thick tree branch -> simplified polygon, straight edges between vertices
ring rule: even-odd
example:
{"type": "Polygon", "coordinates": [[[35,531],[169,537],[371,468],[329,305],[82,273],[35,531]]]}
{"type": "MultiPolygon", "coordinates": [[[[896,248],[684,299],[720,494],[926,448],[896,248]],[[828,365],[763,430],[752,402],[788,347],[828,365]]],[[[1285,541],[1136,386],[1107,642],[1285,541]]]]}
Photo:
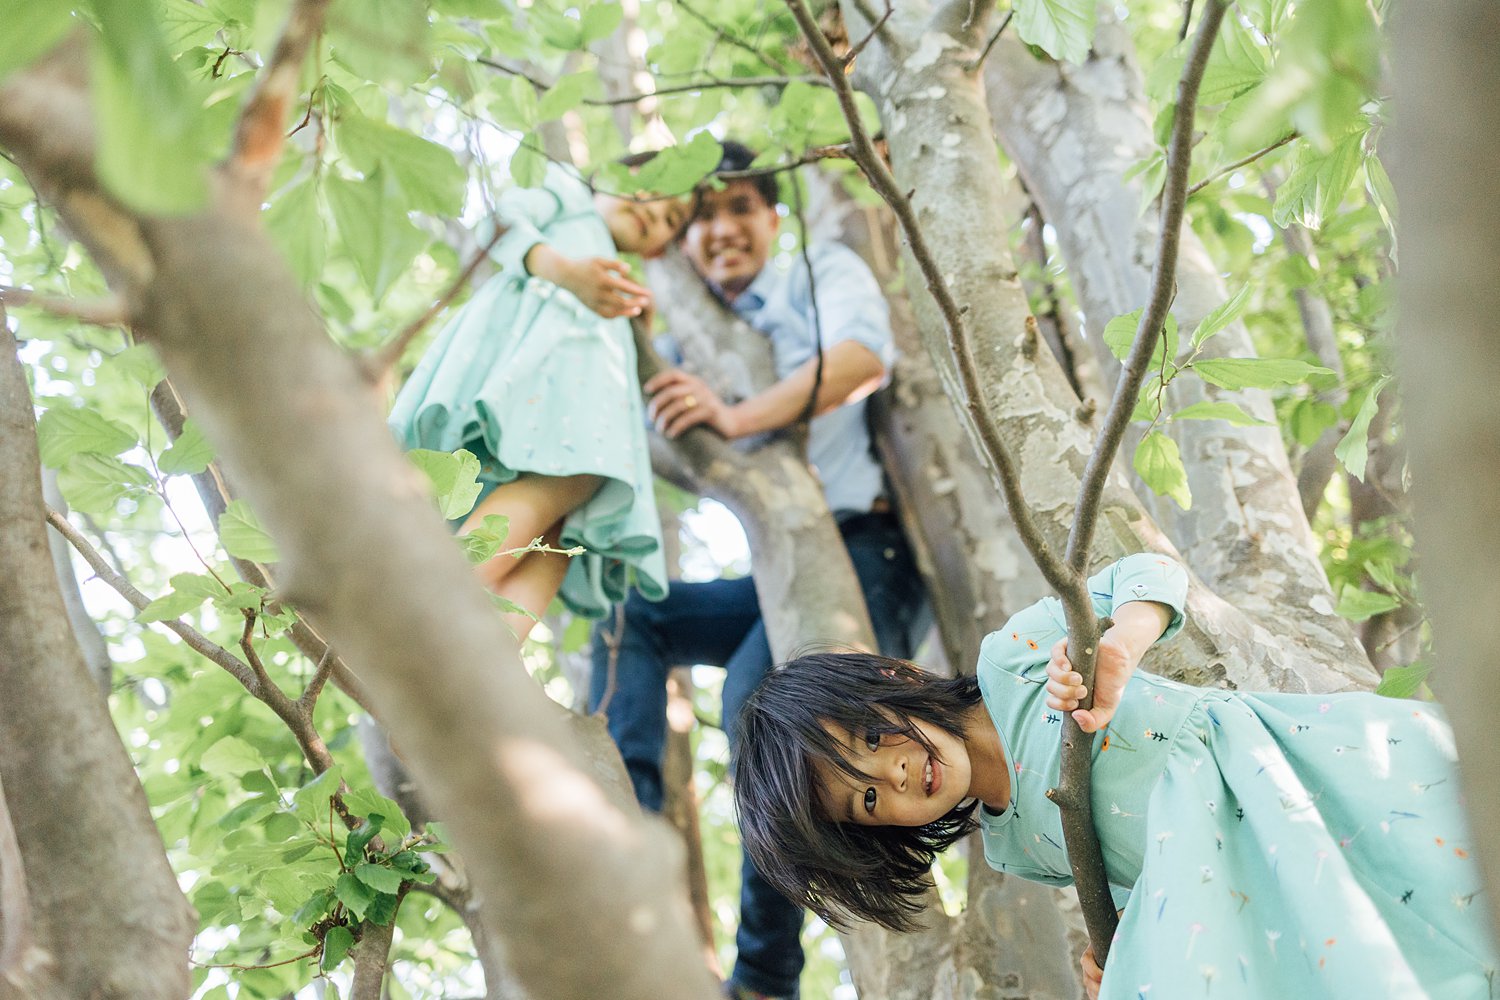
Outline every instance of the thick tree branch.
{"type": "MultiPolygon", "coordinates": [[[[358,945],[354,949],[354,970],[350,993],[350,1000],[381,1000],[386,973],[388,968],[396,921],[394,915],[384,926],[366,920],[360,925],[361,933],[358,945]]],[[[405,882],[398,893],[397,908],[401,905],[411,884],[405,882]]]]}
{"type": "Polygon", "coordinates": [[[932,256],[907,194],[900,190],[861,122],[851,87],[843,71],[843,65],[820,30],[804,0],[787,0],[787,4],[832,85],[851,132],[851,153],[872,186],[892,208],[942,316],[964,394],[966,409],[1021,537],[1051,585],[1061,591],[1066,581],[1065,569],[1042,536],[1020,492],[1019,477],[1015,464],[984,406],[961,309],[954,300],[932,256]]]}
{"type": "Polygon", "coordinates": [[[11,306],[30,306],[59,317],[75,319],[92,325],[105,326],[121,326],[128,322],[128,316],[124,302],[114,295],[90,300],[40,294],[30,290],[0,285],[0,304],[11,306]]]}
{"type": "Polygon", "coordinates": [[[321,31],[331,0],[296,0],[266,68],[261,74],[238,120],[231,154],[225,166],[226,172],[241,184],[245,209],[259,211],[273,171],[280,158],[287,134],[286,123],[289,113],[299,94],[299,84],[306,55],[321,31]]]}

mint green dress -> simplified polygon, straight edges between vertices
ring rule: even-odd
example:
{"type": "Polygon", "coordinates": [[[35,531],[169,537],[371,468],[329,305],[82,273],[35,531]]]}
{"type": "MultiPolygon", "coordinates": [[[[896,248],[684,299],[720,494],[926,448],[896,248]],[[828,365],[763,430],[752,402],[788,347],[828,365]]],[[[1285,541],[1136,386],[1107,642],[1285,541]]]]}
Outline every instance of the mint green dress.
{"type": "Polygon", "coordinates": [[[523,257],[540,242],[570,257],[617,257],[617,250],[587,186],[573,173],[553,165],[541,188],[509,190],[500,200],[497,212],[510,228],[490,252],[501,269],[452,315],[399,393],[388,422],[403,447],[449,451],[464,448],[480,458],[482,497],[524,472],[555,476],[594,474],[605,480],[595,496],[566,517],[560,545],[585,547],[585,553],[572,559],[558,596],[576,613],[599,618],[635,584],[646,598],[658,601],[666,592],[667,578],[645,433],[646,425],[631,331],[625,318],[604,319],[584,306],[572,293],[525,272],[523,257]]]}
{"type": "MultiPolygon", "coordinates": [[[[1459,803],[1452,735],[1440,711],[1428,704],[1359,693],[1315,695],[1249,693],[1189,687],[1138,671],[1129,683],[1117,714],[1094,745],[1093,808],[1111,888],[1124,910],[1102,983],[1102,1000],[1325,998],[1464,1000],[1496,996],[1496,969],[1476,860],[1459,803]]],[[[1052,645],[1065,634],[1061,603],[1051,598],[1024,610],[984,641],[977,673],[1012,770],[1012,802],[999,816],[980,809],[986,862],[1001,871],[1056,885],[1072,884],[1058,810],[1044,795],[1058,775],[1060,714],[1045,707],[1045,664],[1052,645]]],[[[1096,608],[1101,615],[1130,600],[1158,601],[1176,611],[1164,638],[1181,629],[1186,575],[1174,562],[1150,554],[1123,559],[1089,580],[1096,608]]]]}

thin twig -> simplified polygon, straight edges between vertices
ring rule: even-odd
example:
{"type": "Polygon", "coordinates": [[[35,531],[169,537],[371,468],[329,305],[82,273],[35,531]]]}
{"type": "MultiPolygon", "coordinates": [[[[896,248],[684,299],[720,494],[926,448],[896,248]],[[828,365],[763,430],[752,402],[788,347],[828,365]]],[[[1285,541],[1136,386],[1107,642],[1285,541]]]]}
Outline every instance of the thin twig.
{"type": "Polygon", "coordinates": [[[843,58],[843,62],[846,68],[853,65],[857,57],[865,48],[881,31],[894,12],[891,2],[887,0],[887,5],[884,13],[861,40],[850,48],[843,58]]]}
{"type": "Polygon", "coordinates": [[[976,72],[982,65],[994,46],[1013,18],[1015,12],[1013,8],[1005,14],[1000,23],[989,39],[981,52],[976,58],[965,64],[964,69],[970,73],[976,72]]]}
{"type": "MultiPolygon", "coordinates": [[[[883,24],[883,19],[876,16],[873,9],[866,0],[851,0],[851,4],[854,8],[872,28],[872,32],[880,37],[883,42],[889,45],[892,41],[888,27],[883,24]]],[[[819,38],[824,40],[825,47],[827,47],[826,37],[818,29],[819,38]]],[[[804,35],[807,29],[803,27],[804,35]]],[[[820,56],[818,61],[822,61],[820,56]]]]}
{"type": "Polygon", "coordinates": [[[624,601],[615,604],[615,619],[613,629],[601,629],[600,635],[607,647],[607,664],[606,685],[600,700],[594,711],[596,715],[605,716],[617,686],[618,661],[625,621],[624,601]]]}
{"type": "Polygon", "coordinates": [[[492,236],[482,247],[478,248],[469,261],[439,297],[420,315],[409,323],[385,344],[374,352],[368,371],[373,381],[379,382],[394,369],[410,344],[434,318],[446,308],[468,284],[475,272],[488,256],[490,252],[510,228],[504,224],[497,222],[492,236]]]}
{"type": "MultiPolygon", "coordinates": [[[[768,86],[786,86],[798,82],[816,86],[829,86],[822,78],[813,75],[797,76],[766,75],[762,76],[725,78],[712,78],[660,88],[655,90],[610,98],[583,98],[580,103],[590,106],[607,107],[632,104],[662,96],[695,92],[708,89],[749,88],[768,86]]],[[[510,66],[488,57],[480,57],[475,61],[480,64],[526,80],[538,91],[547,91],[553,85],[521,69],[510,66]]]]}
{"type": "Polygon", "coordinates": [[[815,275],[808,249],[807,225],[804,213],[802,188],[799,176],[794,172],[791,176],[793,199],[793,208],[802,241],[801,256],[806,272],[813,324],[814,343],[818,352],[817,364],[814,381],[803,409],[796,422],[809,424],[817,412],[817,402],[823,379],[826,354],[824,347],[820,310],[818,305],[815,275]]]}
{"type": "Polygon", "coordinates": [[[813,18],[804,0],[785,0],[833,86],[851,133],[851,154],[875,190],[893,209],[914,257],[943,318],[971,420],[980,437],[986,456],[994,467],[1015,527],[1043,574],[1055,589],[1062,590],[1067,578],[1065,569],[1042,535],[1020,491],[1019,476],[1013,460],[983,406],[983,397],[960,310],[938,269],[907,195],[901,191],[863,126],[850,84],[842,72],[842,65],[813,18]]]}
{"type": "Polygon", "coordinates": [[[754,56],[767,64],[779,64],[779,68],[785,69],[787,65],[779,60],[772,60],[762,50],[751,45],[738,37],[734,32],[712,20],[700,12],[685,0],[676,0],[674,6],[685,12],[715,33],[718,38],[754,56]]]}
{"type": "Polygon", "coordinates": [[[197,968],[213,969],[214,968],[225,969],[254,970],[274,968],[294,963],[318,956],[324,947],[320,943],[308,951],[295,957],[274,963],[251,965],[228,963],[219,964],[215,963],[201,963],[189,958],[190,964],[197,968]]]}
{"type": "Polygon", "coordinates": [[[1300,132],[1293,130],[1289,134],[1275,142],[1235,162],[1224,167],[1187,189],[1186,195],[1190,197],[1214,182],[1224,177],[1293,141],[1300,136],[1300,132]]]}
{"type": "Polygon", "coordinates": [[[94,325],[110,327],[123,326],[129,322],[128,310],[122,298],[112,295],[97,299],[77,299],[64,296],[51,296],[24,289],[0,285],[0,301],[9,306],[31,306],[60,317],[75,319],[94,325]]]}

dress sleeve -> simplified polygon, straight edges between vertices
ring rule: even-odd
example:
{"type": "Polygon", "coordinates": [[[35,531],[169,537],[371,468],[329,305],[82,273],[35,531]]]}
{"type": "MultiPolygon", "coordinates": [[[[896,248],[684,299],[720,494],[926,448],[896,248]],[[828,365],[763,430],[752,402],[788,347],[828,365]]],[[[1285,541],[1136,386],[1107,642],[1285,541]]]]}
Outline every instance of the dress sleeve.
{"type": "Polygon", "coordinates": [[[825,350],[843,341],[854,341],[868,348],[889,368],[894,360],[894,340],[890,329],[888,307],[877,280],[863,260],[850,249],[840,244],[815,244],[808,249],[816,295],[810,294],[806,266],[800,261],[794,263],[792,304],[801,307],[810,318],[813,314],[811,305],[815,300],[817,325],[821,334],[821,346],[825,350]]]}
{"type": "Polygon", "coordinates": [[[506,233],[488,252],[504,274],[525,276],[524,258],[536,244],[547,242],[543,231],[563,210],[563,201],[550,185],[539,188],[514,188],[501,195],[494,216],[481,223],[478,233],[481,245],[489,241],[497,221],[509,227],[506,233]]]}
{"type": "MultiPolygon", "coordinates": [[[[1152,601],[1168,605],[1173,617],[1158,642],[1172,637],[1180,631],[1185,621],[1184,609],[1187,589],[1187,574],[1180,564],[1169,558],[1150,553],[1138,553],[1117,561],[1090,578],[1088,586],[1096,614],[1111,616],[1120,605],[1133,601],[1152,601]]],[[[1048,597],[1014,614],[1002,628],[986,637],[981,648],[981,662],[1013,674],[1023,674],[1030,668],[1046,662],[1052,645],[1066,634],[1065,614],[1059,599],[1048,597]]]]}
{"type": "Polygon", "coordinates": [[[1164,604],[1172,610],[1172,619],[1157,642],[1176,636],[1185,622],[1184,611],[1188,581],[1186,572],[1181,564],[1170,558],[1152,553],[1138,553],[1119,560],[1090,578],[1087,584],[1097,613],[1101,615],[1113,615],[1118,606],[1134,601],[1148,601],[1164,604]]]}

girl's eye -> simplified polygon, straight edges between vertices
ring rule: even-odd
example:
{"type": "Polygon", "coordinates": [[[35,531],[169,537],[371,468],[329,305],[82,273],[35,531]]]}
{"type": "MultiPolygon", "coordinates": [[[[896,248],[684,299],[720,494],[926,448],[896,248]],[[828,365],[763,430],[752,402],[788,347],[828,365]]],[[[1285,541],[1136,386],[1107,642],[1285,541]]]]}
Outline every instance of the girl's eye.
{"type": "Polygon", "coordinates": [[[867,813],[873,813],[876,804],[877,796],[876,790],[872,787],[866,789],[863,800],[864,807],[867,813]]]}
{"type": "Polygon", "coordinates": [[[871,731],[867,733],[866,740],[867,749],[872,753],[879,750],[881,737],[879,733],[871,731]]]}

